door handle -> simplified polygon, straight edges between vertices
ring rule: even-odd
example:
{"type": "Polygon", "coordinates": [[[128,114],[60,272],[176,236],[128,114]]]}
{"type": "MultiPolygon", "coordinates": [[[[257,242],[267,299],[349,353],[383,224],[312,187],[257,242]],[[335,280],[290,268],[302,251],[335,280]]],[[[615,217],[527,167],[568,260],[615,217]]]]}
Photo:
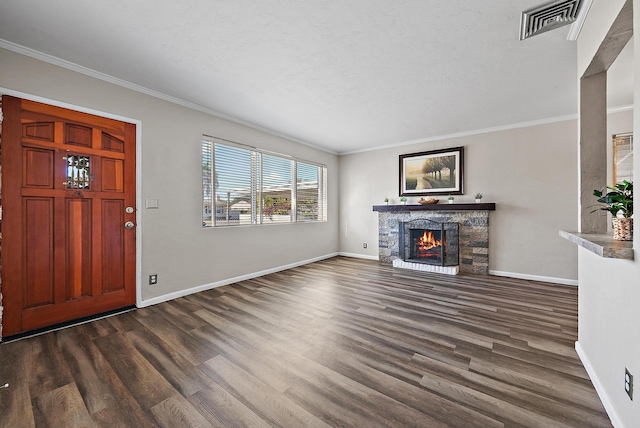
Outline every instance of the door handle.
{"type": "Polygon", "coordinates": [[[133,229],[135,226],[134,222],[128,221],[124,224],[125,228],[129,229],[133,229]]]}

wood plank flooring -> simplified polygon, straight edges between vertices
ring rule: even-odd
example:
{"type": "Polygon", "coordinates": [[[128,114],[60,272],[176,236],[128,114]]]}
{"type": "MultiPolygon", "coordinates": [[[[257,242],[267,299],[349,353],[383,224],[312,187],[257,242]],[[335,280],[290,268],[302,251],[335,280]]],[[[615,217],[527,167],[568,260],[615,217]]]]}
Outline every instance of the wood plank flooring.
{"type": "Polygon", "coordinates": [[[0,389],[0,427],[326,427],[608,427],[612,426],[573,348],[577,333],[577,288],[497,277],[449,276],[401,270],[370,261],[335,258],[38,336],[0,345],[0,385],[9,382],[9,388],[0,389]]]}

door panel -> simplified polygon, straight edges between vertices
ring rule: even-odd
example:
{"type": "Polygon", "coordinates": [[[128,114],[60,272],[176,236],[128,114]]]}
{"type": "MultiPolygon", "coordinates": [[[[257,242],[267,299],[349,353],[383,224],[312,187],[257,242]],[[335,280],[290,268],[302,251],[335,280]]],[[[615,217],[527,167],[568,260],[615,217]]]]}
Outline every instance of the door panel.
{"type": "Polygon", "coordinates": [[[116,138],[106,133],[102,133],[102,149],[106,150],[123,153],[124,151],[124,141],[116,138]]]}
{"type": "Polygon", "coordinates": [[[22,133],[24,138],[29,138],[33,139],[53,142],[54,138],[54,132],[55,126],[54,122],[33,122],[23,124],[23,131],[22,133]]]}
{"type": "Polygon", "coordinates": [[[65,124],[65,144],[81,146],[88,147],[92,147],[92,135],[93,131],[91,127],[74,124],[65,124]]]}
{"type": "Polygon", "coordinates": [[[124,276],[124,232],[123,228],[125,207],[121,200],[106,200],[102,202],[102,267],[102,279],[103,289],[107,291],[121,290],[124,276]]]}
{"type": "Polygon", "coordinates": [[[77,299],[83,297],[89,297],[92,295],[91,284],[91,271],[92,267],[91,258],[92,254],[91,241],[92,222],[91,221],[91,200],[81,199],[66,199],[67,211],[66,215],[67,229],[67,283],[65,300],[77,299]]]}
{"type": "MultiPolygon", "coordinates": [[[[53,292],[54,276],[53,230],[52,223],[54,216],[54,204],[53,198],[25,198],[24,202],[25,220],[25,235],[24,239],[25,249],[25,308],[35,307],[41,305],[54,303],[54,296],[53,292]]],[[[2,284],[7,284],[4,280],[2,284]]]]}
{"type": "Polygon", "coordinates": [[[4,96],[2,102],[4,118],[2,134],[3,208],[2,278],[4,302],[3,334],[7,336],[135,304],[135,228],[128,229],[123,226],[128,221],[135,222],[135,212],[125,213],[125,207],[135,207],[135,125],[12,97],[4,96]]]}
{"type": "Polygon", "coordinates": [[[54,152],[51,150],[36,149],[28,147],[23,149],[23,173],[24,177],[23,182],[23,187],[35,187],[53,189],[54,157],[54,152]]]}
{"type": "Polygon", "coordinates": [[[124,189],[124,164],[123,160],[118,159],[102,158],[102,168],[101,173],[102,191],[107,192],[122,192],[124,189]]]}

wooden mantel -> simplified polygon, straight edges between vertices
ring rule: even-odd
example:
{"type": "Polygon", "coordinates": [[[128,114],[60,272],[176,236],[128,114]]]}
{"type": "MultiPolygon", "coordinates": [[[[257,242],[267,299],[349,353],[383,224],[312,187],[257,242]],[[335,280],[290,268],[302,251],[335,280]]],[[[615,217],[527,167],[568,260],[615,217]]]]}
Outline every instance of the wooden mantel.
{"type": "Polygon", "coordinates": [[[373,211],[382,212],[420,211],[480,211],[482,210],[493,211],[497,208],[495,203],[457,203],[451,204],[446,203],[442,204],[432,204],[400,205],[373,205],[373,211]]]}

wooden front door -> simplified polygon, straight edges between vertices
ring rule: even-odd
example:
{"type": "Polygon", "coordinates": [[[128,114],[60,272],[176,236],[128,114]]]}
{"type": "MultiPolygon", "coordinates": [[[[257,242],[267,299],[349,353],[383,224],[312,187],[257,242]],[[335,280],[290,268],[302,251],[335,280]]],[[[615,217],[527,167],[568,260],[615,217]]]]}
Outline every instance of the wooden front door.
{"type": "Polygon", "coordinates": [[[2,289],[4,309],[3,335],[7,336],[101,313],[135,304],[135,215],[135,125],[3,95],[2,106],[4,118],[1,137],[2,177],[2,289]]]}

